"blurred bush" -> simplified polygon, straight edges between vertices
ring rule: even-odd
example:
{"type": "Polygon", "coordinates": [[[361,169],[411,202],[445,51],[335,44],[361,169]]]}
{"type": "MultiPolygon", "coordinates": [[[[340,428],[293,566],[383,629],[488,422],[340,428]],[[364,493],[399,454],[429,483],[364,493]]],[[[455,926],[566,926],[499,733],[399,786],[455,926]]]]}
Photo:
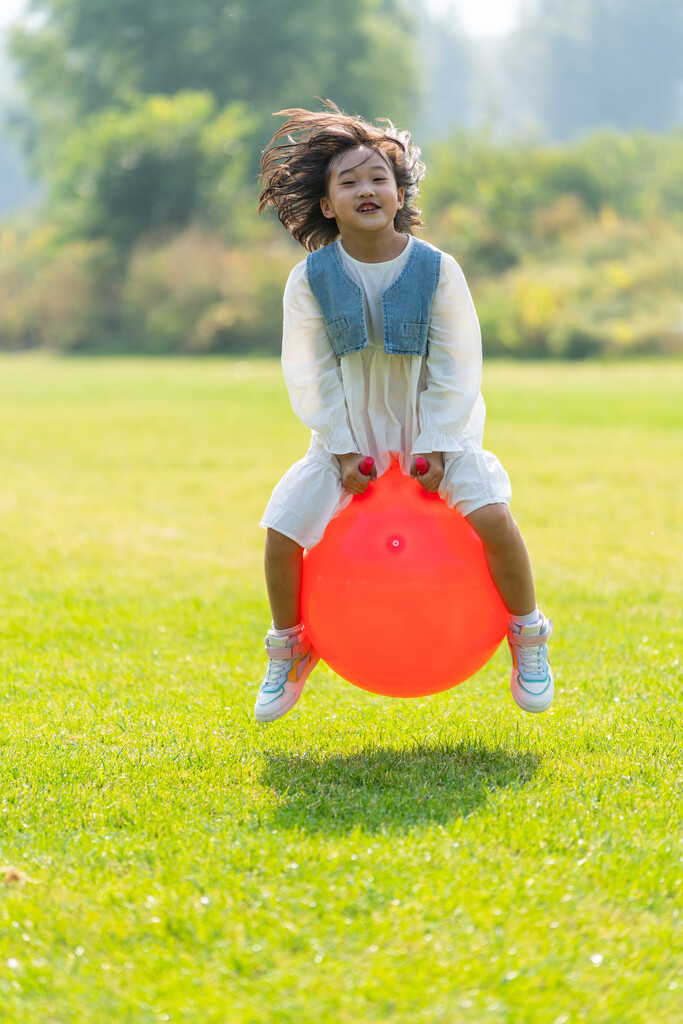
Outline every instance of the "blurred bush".
{"type": "Polygon", "coordinates": [[[283,239],[241,248],[232,247],[204,229],[195,226],[166,242],[154,245],[140,244],[133,253],[122,290],[123,305],[134,324],[138,350],[154,353],[224,353],[246,351],[279,352],[281,336],[281,317],[283,282],[300,253],[283,239]]]}
{"type": "Polygon", "coordinates": [[[41,347],[63,352],[177,354],[225,353],[251,351],[279,353],[283,281],[301,253],[284,238],[273,237],[249,248],[238,248],[196,224],[164,240],[144,240],[134,247],[122,271],[117,252],[103,241],[77,241],[56,245],[54,233],[46,230],[22,234],[10,228],[0,232],[0,349],[13,351],[41,347]]]}
{"type": "Polygon", "coordinates": [[[106,338],[105,349],[111,351],[127,347],[129,335],[118,300],[116,262],[105,241],[80,241],[57,245],[54,231],[50,226],[31,231],[8,228],[0,231],[0,349],[13,350],[41,347],[64,352],[97,351],[99,339],[106,338]]]}
{"type": "Polygon", "coordinates": [[[540,358],[555,357],[575,359],[601,355],[670,354],[683,352],[683,132],[660,137],[600,132],[567,147],[522,144],[495,146],[485,134],[459,135],[433,149],[422,194],[427,237],[459,260],[470,282],[482,327],[485,354],[540,358]]]}
{"type": "Polygon", "coordinates": [[[620,356],[683,353],[683,234],[663,222],[640,225],[613,225],[609,240],[601,232],[597,240],[592,229],[577,232],[572,246],[548,262],[528,260],[499,278],[486,278],[472,283],[487,354],[527,357],[557,357],[575,359],[597,356],[620,356]]]}

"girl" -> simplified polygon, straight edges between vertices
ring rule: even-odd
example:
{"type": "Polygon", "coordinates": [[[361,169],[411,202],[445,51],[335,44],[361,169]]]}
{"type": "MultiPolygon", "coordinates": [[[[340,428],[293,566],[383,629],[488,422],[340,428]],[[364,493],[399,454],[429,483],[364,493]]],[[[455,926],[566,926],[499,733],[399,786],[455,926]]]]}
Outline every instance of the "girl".
{"type": "Polygon", "coordinates": [[[509,510],[510,483],[496,456],[482,449],[485,408],[480,389],[482,358],[478,321],[462,271],[453,258],[411,234],[422,223],[414,203],[425,170],[408,132],[397,132],[388,121],[376,126],[329,105],[328,111],[282,110],[286,120],[263,153],[260,210],[273,206],[282,224],[310,254],[292,270],[285,289],[282,364],[293,411],[313,431],[307,455],[287,471],[273,492],[260,524],[266,529],[265,572],[273,623],[266,637],[268,667],[255,704],[258,721],[273,721],[292,709],[318,659],[301,624],[300,595],[303,550],[320,542],[328,522],[394,460],[427,491],[436,492],[466,518],[482,540],[490,574],[511,616],[508,637],[513,663],[511,687],[515,702],[526,711],[539,712],[549,708],[554,692],[546,645],[553,624],[537,610],[533,576],[525,543],[509,510]],[[360,472],[360,462],[367,454],[376,460],[370,479],[360,472]],[[424,457],[429,468],[418,478],[415,459],[424,457]]]}

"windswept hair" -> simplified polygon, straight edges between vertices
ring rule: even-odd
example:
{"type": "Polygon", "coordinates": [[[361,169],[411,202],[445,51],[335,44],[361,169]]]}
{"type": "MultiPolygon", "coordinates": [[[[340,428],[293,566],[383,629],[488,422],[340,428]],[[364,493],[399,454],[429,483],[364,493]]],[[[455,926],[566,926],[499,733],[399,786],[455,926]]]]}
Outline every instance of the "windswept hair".
{"type": "Polygon", "coordinates": [[[339,234],[336,220],[324,217],[319,201],[327,195],[331,163],[346,151],[362,146],[371,148],[382,154],[392,167],[397,186],[405,190],[403,207],[397,211],[394,222],[397,231],[412,235],[412,228],[421,226],[420,211],[412,203],[419,191],[419,183],[424,176],[424,166],[420,159],[420,150],[413,144],[408,131],[398,131],[389,120],[371,124],[360,117],[345,114],[330,100],[325,102],[328,110],[317,112],[297,108],[280,111],[275,115],[287,118],[263,152],[261,162],[261,180],[263,185],[259,200],[259,212],[272,206],[285,228],[310,252],[335,240],[339,234]]]}

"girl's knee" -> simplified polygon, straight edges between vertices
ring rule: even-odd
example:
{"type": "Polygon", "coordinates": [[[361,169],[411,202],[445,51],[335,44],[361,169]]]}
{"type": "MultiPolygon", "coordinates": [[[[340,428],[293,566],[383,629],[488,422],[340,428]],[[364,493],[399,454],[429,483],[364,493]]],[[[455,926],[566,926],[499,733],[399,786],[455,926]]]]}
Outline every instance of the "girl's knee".
{"type": "Polygon", "coordinates": [[[508,506],[503,503],[496,503],[481,507],[466,517],[468,521],[483,542],[493,544],[504,544],[519,533],[518,528],[508,506]]]}

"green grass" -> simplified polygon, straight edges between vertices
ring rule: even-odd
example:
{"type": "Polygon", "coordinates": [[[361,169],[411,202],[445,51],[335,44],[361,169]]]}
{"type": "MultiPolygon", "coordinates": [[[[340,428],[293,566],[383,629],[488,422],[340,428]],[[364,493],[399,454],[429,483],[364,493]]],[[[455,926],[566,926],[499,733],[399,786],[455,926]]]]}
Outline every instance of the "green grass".
{"type": "Polygon", "coordinates": [[[0,859],[33,879],[0,887],[0,1021],[4,1024],[177,1024],[376,1024],[575,1024],[677,1024],[683,1017],[683,710],[680,661],[683,364],[486,365],[487,441],[513,476],[514,509],[532,553],[541,605],[555,620],[552,654],[557,680],[556,704],[545,716],[526,716],[510,701],[508,656],[502,648],[479,675],[444,695],[403,702],[369,695],[319,667],[295,712],[270,727],[257,727],[251,709],[263,668],[262,640],[268,618],[261,576],[260,512],[278,475],[305,450],[306,432],[291,416],[278,365],[268,362],[57,361],[7,356],[0,361],[0,859]]]}

